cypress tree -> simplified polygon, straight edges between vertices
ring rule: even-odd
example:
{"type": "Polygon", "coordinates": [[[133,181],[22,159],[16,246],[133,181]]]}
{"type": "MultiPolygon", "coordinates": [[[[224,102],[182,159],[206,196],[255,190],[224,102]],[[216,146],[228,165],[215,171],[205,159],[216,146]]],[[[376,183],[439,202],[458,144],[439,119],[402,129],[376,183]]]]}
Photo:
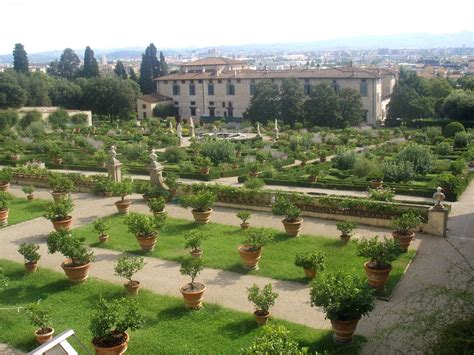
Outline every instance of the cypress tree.
{"type": "Polygon", "coordinates": [[[168,75],[168,68],[167,64],[165,60],[165,58],[162,51],[160,51],[160,58],[159,63],[160,61],[160,66],[161,76],[168,75]]]}
{"type": "Polygon", "coordinates": [[[127,79],[128,76],[122,61],[118,60],[115,67],[114,71],[116,75],[123,79],[127,79]]]}
{"type": "Polygon", "coordinates": [[[99,70],[97,60],[95,59],[93,50],[88,46],[87,46],[85,50],[84,57],[84,63],[83,67],[82,74],[84,77],[89,78],[99,76],[99,70]]]}
{"type": "Polygon", "coordinates": [[[16,43],[13,52],[13,57],[14,61],[13,66],[15,71],[20,73],[24,73],[25,74],[29,72],[28,65],[28,60],[27,53],[24,48],[24,46],[20,43],[16,43]]]}
{"type": "Polygon", "coordinates": [[[136,74],[132,66],[131,68],[130,66],[129,71],[129,78],[134,81],[137,82],[138,82],[138,79],[136,74]]]}

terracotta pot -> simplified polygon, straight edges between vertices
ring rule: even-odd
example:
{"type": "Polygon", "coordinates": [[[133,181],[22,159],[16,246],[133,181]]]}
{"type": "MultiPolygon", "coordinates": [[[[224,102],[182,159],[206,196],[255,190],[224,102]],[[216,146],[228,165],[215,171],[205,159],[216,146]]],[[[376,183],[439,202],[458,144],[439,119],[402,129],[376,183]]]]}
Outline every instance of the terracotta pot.
{"type": "Polygon", "coordinates": [[[415,232],[411,231],[408,235],[404,235],[399,233],[395,231],[393,231],[392,234],[393,238],[399,242],[401,251],[406,252],[407,252],[409,246],[411,241],[414,237],[415,236],[415,232]]]}
{"type": "Polygon", "coordinates": [[[287,219],[283,219],[282,222],[284,226],[286,232],[289,236],[296,237],[299,235],[301,228],[301,223],[302,225],[303,220],[301,217],[300,219],[294,222],[288,222],[287,219]]]}
{"type": "Polygon", "coordinates": [[[61,264],[61,266],[69,279],[71,281],[75,283],[79,283],[85,281],[88,277],[88,275],[91,264],[90,262],[86,264],[78,266],[68,266],[71,262],[70,258],[61,264]]]}
{"type": "Polygon", "coordinates": [[[26,271],[30,273],[36,272],[38,268],[38,262],[36,261],[32,261],[34,262],[27,262],[24,264],[25,266],[26,271]]]}
{"type": "Polygon", "coordinates": [[[0,209],[0,227],[3,227],[8,225],[8,223],[9,209],[7,208],[3,209],[0,209]]]}
{"type": "Polygon", "coordinates": [[[199,224],[205,224],[209,223],[210,217],[212,213],[212,208],[207,211],[203,212],[200,212],[193,209],[192,212],[193,215],[196,223],[199,224]]]}
{"type": "Polygon", "coordinates": [[[372,189],[380,189],[382,187],[383,183],[383,181],[381,180],[371,180],[370,183],[372,189]]]}
{"type": "Polygon", "coordinates": [[[14,155],[11,155],[10,158],[12,161],[16,161],[20,160],[20,157],[22,157],[18,154],[14,155]]]}
{"type": "Polygon", "coordinates": [[[379,270],[368,267],[369,262],[365,262],[367,263],[364,263],[364,268],[366,272],[367,277],[369,286],[370,286],[376,289],[383,289],[385,286],[388,280],[389,275],[392,269],[392,267],[385,269],[383,269],[379,270]]]}
{"type": "Polygon", "coordinates": [[[49,341],[53,338],[54,330],[54,328],[47,328],[47,332],[45,333],[40,333],[41,329],[37,329],[34,334],[36,338],[38,344],[43,344],[49,341]]]}
{"type": "Polygon", "coordinates": [[[128,294],[133,295],[137,295],[140,287],[140,282],[138,281],[132,281],[124,284],[124,286],[128,294]]]}
{"type": "Polygon", "coordinates": [[[113,192],[111,191],[105,191],[104,194],[105,197],[112,197],[113,196],[113,192]]]}
{"type": "Polygon", "coordinates": [[[240,224],[241,229],[245,230],[249,228],[250,226],[251,225],[247,222],[244,222],[240,224]]]}
{"type": "Polygon", "coordinates": [[[99,236],[99,241],[102,243],[106,243],[108,241],[109,237],[109,235],[107,234],[102,234],[100,235],[99,236]]]}
{"type": "Polygon", "coordinates": [[[200,168],[200,173],[204,175],[208,175],[210,171],[210,168],[208,167],[204,168],[200,168]]]}
{"type": "Polygon", "coordinates": [[[10,183],[8,182],[6,183],[0,183],[0,191],[8,191],[10,186],[10,183]]]}
{"type": "Polygon", "coordinates": [[[264,326],[267,322],[271,315],[270,312],[266,312],[259,310],[254,312],[254,315],[256,319],[257,324],[260,326],[264,326]]]}
{"type": "Polygon", "coordinates": [[[180,287],[180,291],[182,294],[185,302],[186,308],[196,310],[202,309],[202,303],[203,295],[206,289],[206,285],[199,283],[193,283],[199,288],[196,290],[192,290],[188,289],[190,284],[191,283],[186,283],[180,287]]]}
{"type": "Polygon", "coordinates": [[[157,237],[157,236],[155,233],[154,235],[146,236],[136,235],[136,238],[141,248],[141,250],[148,251],[153,251],[156,243],[157,237]]]}
{"type": "Polygon", "coordinates": [[[308,269],[304,268],[304,270],[306,277],[310,279],[314,279],[316,275],[316,270],[308,269]]]}
{"type": "Polygon", "coordinates": [[[27,195],[27,200],[30,201],[34,200],[35,198],[36,197],[32,194],[28,194],[30,195],[27,195]]]}
{"type": "Polygon", "coordinates": [[[260,173],[261,172],[249,172],[249,176],[252,177],[258,177],[260,173]]]}
{"type": "Polygon", "coordinates": [[[351,343],[353,340],[353,336],[357,326],[359,319],[349,320],[345,321],[341,320],[331,320],[332,327],[334,331],[333,339],[337,343],[351,343]]]}
{"type": "Polygon", "coordinates": [[[249,269],[253,269],[257,270],[258,268],[258,263],[260,259],[261,258],[262,248],[259,249],[255,251],[251,251],[247,250],[250,246],[251,245],[241,245],[238,249],[241,258],[245,268],[249,269]]]}
{"type": "Polygon", "coordinates": [[[321,157],[319,158],[321,163],[327,162],[326,161],[327,158],[326,157],[321,157]]]}
{"type": "Polygon", "coordinates": [[[314,183],[317,181],[317,176],[309,176],[308,179],[309,182],[314,183]]]}
{"type": "Polygon", "coordinates": [[[53,226],[56,231],[63,230],[70,230],[71,228],[72,222],[72,218],[73,217],[69,216],[64,220],[52,221],[53,226]]]}
{"type": "Polygon", "coordinates": [[[157,217],[165,213],[165,212],[164,208],[162,211],[153,212],[153,214],[156,218],[157,217]]]}
{"type": "Polygon", "coordinates": [[[118,213],[123,214],[128,214],[130,210],[131,202],[130,200],[126,200],[122,201],[121,200],[115,202],[115,205],[118,211],[118,213]]]}
{"type": "Polygon", "coordinates": [[[192,250],[190,251],[190,255],[194,257],[199,258],[203,255],[203,251],[199,249],[197,250],[192,250]]]}
{"type": "Polygon", "coordinates": [[[347,244],[349,241],[351,237],[350,235],[340,235],[340,239],[343,244],[347,244]]]}
{"type": "Polygon", "coordinates": [[[125,353],[128,346],[129,336],[126,332],[122,334],[126,335],[125,336],[125,341],[118,345],[111,347],[102,347],[95,345],[93,341],[92,343],[95,349],[96,355],[119,355],[125,353]]]}
{"type": "Polygon", "coordinates": [[[305,167],[306,166],[306,162],[301,161],[300,165],[301,167],[305,167]]]}
{"type": "Polygon", "coordinates": [[[61,201],[64,198],[68,196],[68,193],[62,192],[52,192],[53,200],[57,203],[61,201]]]}
{"type": "Polygon", "coordinates": [[[62,164],[62,158],[56,158],[54,159],[53,160],[54,164],[55,164],[59,165],[62,164]]]}

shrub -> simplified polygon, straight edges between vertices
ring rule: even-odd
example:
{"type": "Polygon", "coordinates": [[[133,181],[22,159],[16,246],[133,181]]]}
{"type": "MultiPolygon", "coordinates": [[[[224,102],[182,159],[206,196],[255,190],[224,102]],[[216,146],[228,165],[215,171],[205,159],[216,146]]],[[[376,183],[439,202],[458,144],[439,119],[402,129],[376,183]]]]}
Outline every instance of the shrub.
{"type": "Polygon", "coordinates": [[[254,161],[249,163],[245,166],[248,168],[249,172],[254,173],[259,173],[262,169],[262,165],[261,163],[257,161],[254,161]]]}
{"type": "Polygon", "coordinates": [[[354,164],[352,169],[352,173],[356,176],[362,178],[360,177],[368,176],[369,173],[380,169],[377,163],[374,161],[370,159],[365,158],[359,155],[360,156],[357,156],[354,164]]]}
{"type": "Polygon", "coordinates": [[[49,185],[55,193],[67,193],[71,192],[74,188],[74,182],[69,177],[62,174],[54,174],[49,177],[48,182],[49,185]]]}
{"type": "Polygon", "coordinates": [[[164,153],[164,158],[167,162],[172,163],[179,163],[187,159],[187,154],[185,150],[179,147],[173,146],[169,146],[171,147],[167,147],[164,153]]]}
{"type": "Polygon", "coordinates": [[[400,182],[404,182],[409,181],[413,179],[415,175],[414,166],[412,162],[408,161],[388,161],[382,163],[382,169],[384,178],[389,181],[400,182]]]}
{"type": "Polygon", "coordinates": [[[397,160],[400,162],[409,162],[413,163],[413,168],[415,172],[423,175],[427,173],[431,170],[433,163],[433,159],[431,154],[428,148],[420,145],[414,144],[410,144],[400,151],[397,156],[397,160]]]}
{"type": "Polygon", "coordinates": [[[9,183],[11,180],[12,174],[10,169],[8,168],[2,168],[0,171],[0,183],[3,185],[9,183]]]}
{"type": "Polygon", "coordinates": [[[64,154],[63,160],[64,164],[69,165],[73,165],[77,164],[78,160],[76,156],[73,152],[68,152],[64,154]]]}
{"type": "Polygon", "coordinates": [[[341,170],[347,170],[352,169],[355,163],[356,159],[356,153],[352,151],[348,152],[343,152],[336,155],[333,160],[332,160],[335,167],[341,170]]]}
{"type": "Polygon", "coordinates": [[[464,148],[468,146],[470,142],[470,136],[468,133],[464,132],[458,132],[455,134],[454,141],[454,147],[459,148],[464,148]]]}
{"type": "Polygon", "coordinates": [[[427,134],[426,134],[422,132],[415,132],[412,136],[412,138],[416,143],[423,144],[428,142],[428,138],[427,134]]]}
{"type": "Polygon", "coordinates": [[[395,229],[394,230],[400,234],[405,235],[407,235],[410,231],[411,230],[417,227],[422,221],[420,217],[416,214],[412,212],[407,212],[398,217],[394,218],[394,219],[391,224],[391,227],[395,229]]]}
{"type": "Polygon", "coordinates": [[[386,269],[391,266],[391,262],[395,260],[401,253],[399,244],[396,240],[384,238],[383,241],[379,241],[377,236],[370,239],[364,239],[357,241],[357,255],[365,257],[370,259],[368,266],[371,268],[380,270],[381,269],[386,269]]]}
{"type": "Polygon", "coordinates": [[[27,262],[37,262],[41,257],[41,256],[38,252],[38,251],[40,247],[38,244],[30,244],[23,242],[18,249],[18,251],[24,258],[26,263],[27,262]]]}
{"type": "Polygon", "coordinates": [[[350,274],[345,274],[340,272],[334,275],[330,274],[323,274],[312,282],[310,293],[311,302],[311,306],[316,307],[322,307],[327,318],[331,320],[350,320],[359,319],[374,309],[374,298],[373,291],[364,278],[350,274]]]}
{"type": "Polygon", "coordinates": [[[283,355],[285,354],[290,355],[309,355],[308,348],[300,348],[298,343],[294,340],[290,338],[290,333],[283,325],[275,326],[267,325],[263,327],[263,333],[255,337],[253,344],[249,348],[241,350],[242,354],[249,355],[279,354],[283,355]]]}
{"type": "Polygon", "coordinates": [[[240,210],[237,214],[237,218],[238,218],[243,222],[241,223],[245,223],[249,220],[251,216],[251,212],[246,210],[240,210]]]}
{"type": "Polygon", "coordinates": [[[204,240],[207,238],[203,233],[197,230],[192,230],[184,234],[185,241],[185,248],[191,248],[193,252],[198,252],[202,242],[204,240]]]}
{"type": "Polygon", "coordinates": [[[441,142],[437,147],[436,149],[438,154],[443,155],[448,155],[452,153],[453,151],[453,147],[447,142],[441,142]]]}
{"type": "Polygon", "coordinates": [[[318,271],[324,271],[325,267],[325,256],[322,252],[314,251],[305,252],[296,254],[294,262],[295,266],[300,267],[311,270],[318,271]]]}
{"type": "Polygon", "coordinates": [[[196,211],[201,212],[205,212],[212,208],[216,198],[215,194],[209,191],[205,192],[203,191],[194,194],[188,195],[183,196],[181,200],[181,206],[185,208],[192,207],[196,211]]]}
{"type": "Polygon", "coordinates": [[[310,164],[305,167],[305,172],[311,176],[312,177],[320,177],[322,174],[319,165],[315,164],[310,164]]]}
{"type": "Polygon", "coordinates": [[[212,163],[210,159],[207,157],[202,156],[198,156],[195,160],[196,165],[200,168],[202,169],[206,169],[211,167],[212,163]]]}
{"type": "Polygon", "coordinates": [[[424,131],[429,139],[430,141],[434,141],[437,137],[442,136],[442,128],[440,127],[426,127],[425,126],[424,131]]]}
{"type": "Polygon", "coordinates": [[[31,186],[26,186],[22,188],[22,190],[25,194],[30,195],[32,195],[34,191],[34,190],[33,186],[29,185],[31,186]]]}
{"type": "Polygon", "coordinates": [[[187,257],[182,257],[181,262],[180,274],[188,276],[192,279],[190,284],[192,289],[194,289],[195,288],[194,281],[197,276],[203,269],[203,262],[201,258],[196,258],[191,256],[187,257]]]}
{"type": "Polygon", "coordinates": [[[69,231],[65,230],[61,230],[59,231],[51,232],[48,236],[47,241],[47,245],[49,253],[53,254],[54,253],[59,252],[66,258],[71,260],[72,266],[79,266],[87,264],[94,259],[93,252],[89,250],[81,243],[86,239],[84,238],[73,237],[69,231]]]}
{"type": "Polygon", "coordinates": [[[133,283],[132,278],[135,273],[143,269],[145,263],[143,257],[135,257],[121,256],[118,260],[116,265],[114,269],[116,275],[125,278],[129,281],[129,285],[133,283]]]}
{"type": "Polygon", "coordinates": [[[270,241],[274,238],[265,231],[266,230],[260,229],[256,229],[249,232],[248,231],[247,237],[243,242],[243,244],[248,245],[250,246],[249,251],[255,251],[259,250],[264,246],[270,241]]]}
{"type": "Polygon", "coordinates": [[[0,191],[0,210],[3,210],[7,209],[14,197],[9,193],[4,191],[0,191]]]}
{"type": "Polygon", "coordinates": [[[264,185],[265,187],[265,182],[261,179],[252,177],[250,177],[244,182],[244,186],[245,188],[254,190],[261,189],[264,185]]]}
{"type": "Polygon", "coordinates": [[[454,175],[462,175],[466,172],[467,168],[467,162],[462,158],[460,158],[450,164],[449,169],[454,175]]]}
{"type": "Polygon", "coordinates": [[[114,182],[112,186],[113,193],[116,195],[120,196],[122,203],[125,199],[125,196],[131,195],[133,192],[134,187],[133,183],[131,179],[125,179],[120,182],[114,182]]]}
{"type": "Polygon", "coordinates": [[[220,140],[206,139],[201,142],[200,149],[200,154],[210,159],[215,166],[222,163],[230,163],[234,160],[235,156],[235,144],[228,140],[220,140]]]}
{"type": "Polygon", "coordinates": [[[93,224],[94,230],[101,235],[105,235],[111,227],[111,221],[103,218],[99,218],[95,220],[93,224]]]}
{"type": "Polygon", "coordinates": [[[286,220],[289,222],[294,222],[299,220],[301,215],[301,210],[294,205],[290,200],[283,196],[279,196],[276,201],[272,208],[272,213],[276,215],[282,215],[286,216],[286,220]]]}
{"type": "Polygon", "coordinates": [[[464,127],[461,123],[457,122],[451,122],[444,128],[444,132],[443,133],[446,138],[454,137],[458,132],[465,132],[465,128],[464,127]]]}
{"type": "Polygon", "coordinates": [[[107,301],[101,295],[91,319],[89,328],[93,336],[93,344],[105,347],[113,345],[116,345],[117,337],[117,333],[124,333],[128,330],[134,331],[142,327],[144,320],[143,316],[139,312],[138,303],[132,299],[120,298],[107,301]]]}
{"type": "Polygon", "coordinates": [[[69,116],[66,110],[62,109],[59,109],[49,115],[48,117],[48,121],[54,129],[62,128],[62,129],[66,128],[70,120],[69,116]]]}
{"type": "Polygon", "coordinates": [[[356,222],[348,221],[341,221],[336,223],[337,229],[341,232],[343,236],[351,236],[354,229],[357,228],[358,224],[356,222]]]}
{"type": "Polygon", "coordinates": [[[31,324],[41,330],[39,332],[43,334],[47,333],[52,326],[52,319],[49,310],[45,308],[41,305],[37,303],[32,303],[24,306],[23,312],[29,319],[31,324]]]}
{"type": "Polygon", "coordinates": [[[372,200],[380,201],[384,201],[388,202],[393,200],[395,195],[394,189],[388,188],[387,188],[379,189],[368,189],[369,199],[372,200]]]}
{"type": "Polygon", "coordinates": [[[137,236],[144,237],[152,236],[157,234],[157,230],[159,230],[164,226],[166,219],[166,215],[165,213],[157,215],[156,217],[135,213],[130,213],[126,218],[124,222],[127,227],[129,232],[137,236]]]}
{"type": "Polygon", "coordinates": [[[436,185],[442,187],[444,192],[447,193],[457,194],[459,191],[462,185],[462,178],[452,175],[454,174],[448,173],[443,173],[439,175],[437,180],[436,185]]]}
{"type": "Polygon", "coordinates": [[[178,178],[178,174],[171,172],[167,172],[165,178],[165,183],[170,189],[174,189],[177,188],[178,184],[177,180],[178,178]]]}
{"type": "Polygon", "coordinates": [[[148,206],[151,212],[154,213],[162,212],[165,208],[166,202],[164,198],[163,197],[159,197],[157,198],[152,198],[147,201],[148,206]]]}
{"type": "Polygon", "coordinates": [[[31,123],[35,122],[42,121],[42,115],[39,111],[35,110],[31,110],[33,111],[26,112],[22,118],[20,120],[18,124],[24,131],[31,123]]]}
{"type": "Polygon", "coordinates": [[[274,292],[271,284],[267,284],[261,289],[254,283],[253,286],[247,289],[248,295],[248,301],[253,303],[256,309],[256,313],[260,314],[265,315],[269,313],[269,309],[273,306],[275,301],[278,296],[278,293],[274,292]]]}
{"type": "Polygon", "coordinates": [[[51,221],[60,221],[64,220],[69,217],[73,210],[74,206],[72,199],[68,198],[64,198],[59,202],[51,202],[46,205],[46,212],[44,215],[45,218],[51,221]]]}

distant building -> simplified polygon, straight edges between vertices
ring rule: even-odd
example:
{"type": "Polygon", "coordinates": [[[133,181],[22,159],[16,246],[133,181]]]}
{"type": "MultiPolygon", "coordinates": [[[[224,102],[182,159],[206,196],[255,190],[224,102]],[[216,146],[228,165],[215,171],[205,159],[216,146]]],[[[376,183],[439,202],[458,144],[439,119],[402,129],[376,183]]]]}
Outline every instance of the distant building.
{"type": "Polygon", "coordinates": [[[137,100],[137,113],[139,119],[145,119],[153,117],[153,111],[156,106],[162,104],[171,103],[174,101],[170,98],[157,93],[151,93],[153,94],[144,95],[140,96],[137,100]]]}
{"type": "Polygon", "coordinates": [[[335,91],[345,88],[351,88],[357,90],[361,95],[363,106],[366,111],[366,123],[374,124],[385,119],[385,108],[389,101],[396,79],[396,72],[387,69],[347,67],[324,69],[296,69],[276,71],[251,70],[246,62],[220,57],[213,57],[198,60],[182,65],[181,72],[161,77],[155,79],[157,86],[157,94],[170,99],[178,109],[180,117],[188,118],[215,117],[224,118],[235,117],[240,118],[246,110],[255,91],[257,83],[267,79],[281,86],[284,78],[298,78],[306,94],[310,93],[311,87],[318,84],[325,83],[333,87],[335,91]]]}

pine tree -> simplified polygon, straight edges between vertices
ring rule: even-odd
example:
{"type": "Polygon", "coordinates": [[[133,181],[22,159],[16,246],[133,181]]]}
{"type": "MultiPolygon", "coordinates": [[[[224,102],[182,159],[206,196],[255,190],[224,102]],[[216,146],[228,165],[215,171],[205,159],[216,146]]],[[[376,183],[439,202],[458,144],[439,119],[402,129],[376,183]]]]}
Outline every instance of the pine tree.
{"type": "Polygon", "coordinates": [[[127,79],[128,78],[127,73],[124,66],[122,61],[118,60],[115,67],[114,71],[117,76],[123,79],[127,79]]]}
{"type": "Polygon", "coordinates": [[[73,50],[67,47],[63,52],[58,63],[59,76],[63,77],[67,79],[73,79],[77,74],[79,70],[80,62],[79,58],[73,50]]]}
{"type": "Polygon", "coordinates": [[[135,82],[138,82],[138,79],[134,70],[133,67],[130,67],[129,70],[129,78],[135,82]]]}
{"type": "Polygon", "coordinates": [[[24,46],[20,43],[16,43],[13,52],[13,57],[14,61],[13,66],[15,71],[21,73],[25,73],[25,74],[29,72],[28,65],[28,60],[27,53],[24,48],[24,46]]]}
{"type": "Polygon", "coordinates": [[[84,77],[89,78],[99,76],[99,70],[97,60],[95,59],[93,50],[88,46],[87,46],[85,50],[84,57],[84,63],[83,67],[82,74],[84,77]]]}
{"type": "Polygon", "coordinates": [[[167,64],[165,60],[165,58],[162,51],[160,51],[160,58],[159,63],[160,61],[160,66],[161,76],[168,75],[168,68],[167,64]]]}

